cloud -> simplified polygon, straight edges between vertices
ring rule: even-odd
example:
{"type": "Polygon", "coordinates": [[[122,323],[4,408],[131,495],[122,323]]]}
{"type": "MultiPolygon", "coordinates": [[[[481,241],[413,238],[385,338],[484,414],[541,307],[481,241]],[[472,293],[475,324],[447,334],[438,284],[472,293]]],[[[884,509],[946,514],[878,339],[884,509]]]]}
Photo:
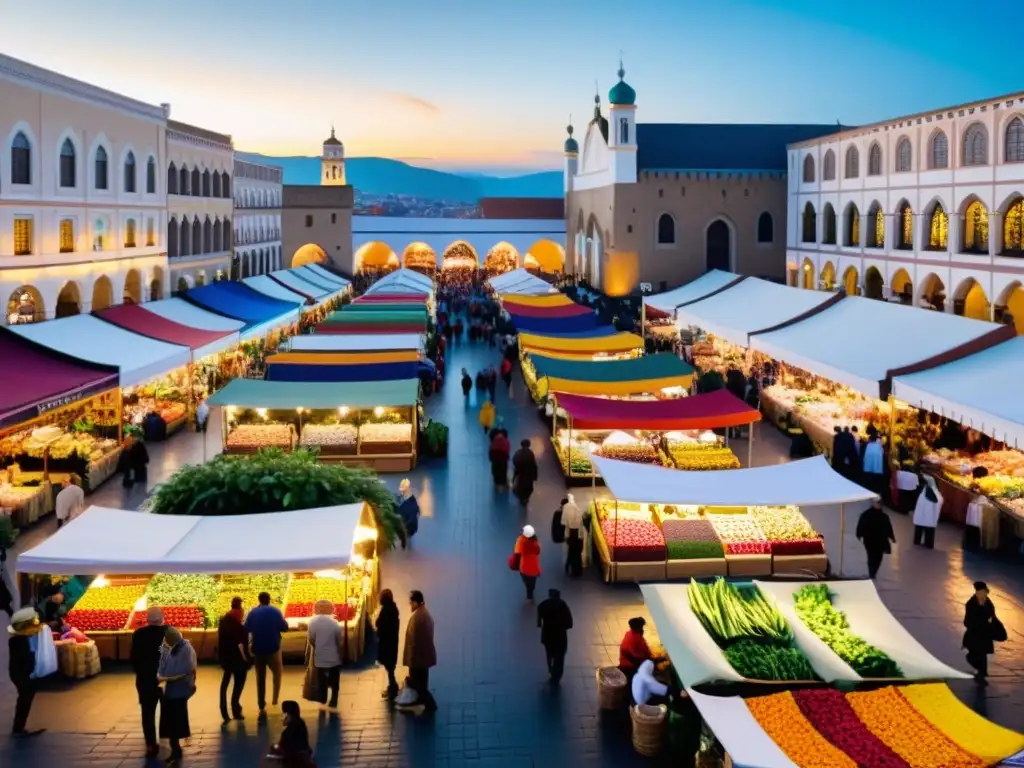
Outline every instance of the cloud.
{"type": "Polygon", "coordinates": [[[435,104],[427,100],[411,94],[396,92],[387,92],[386,97],[393,102],[401,106],[409,108],[426,114],[435,115],[440,113],[440,108],[435,104]]]}

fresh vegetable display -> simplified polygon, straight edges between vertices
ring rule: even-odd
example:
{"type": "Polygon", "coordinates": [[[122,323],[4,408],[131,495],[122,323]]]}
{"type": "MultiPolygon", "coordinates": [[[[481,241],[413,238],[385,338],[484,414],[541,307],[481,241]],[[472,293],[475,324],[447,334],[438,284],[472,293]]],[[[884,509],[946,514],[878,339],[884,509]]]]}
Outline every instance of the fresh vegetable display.
{"type": "Polygon", "coordinates": [[[755,522],[762,531],[768,542],[768,549],[774,555],[815,555],[824,553],[824,546],[821,539],[808,521],[796,507],[759,507],[751,508],[751,513],[755,522]]]}
{"type": "Polygon", "coordinates": [[[335,604],[335,614],[345,613],[352,582],[344,579],[307,577],[293,579],[288,590],[285,617],[290,618],[306,618],[312,616],[315,602],[319,600],[329,600],[335,604]]]}
{"type": "Polygon", "coordinates": [[[768,601],[756,586],[749,584],[738,587],[719,577],[708,585],[692,580],[687,591],[691,608],[705,629],[723,651],[726,658],[738,674],[748,679],[771,680],[813,680],[818,679],[808,659],[794,644],[792,630],[776,607],[768,601]]]}
{"type": "Polygon", "coordinates": [[[630,519],[621,517],[617,520],[608,517],[601,521],[601,529],[610,551],[611,560],[619,562],[652,562],[666,559],[665,542],[661,531],[655,523],[649,520],[630,519]]]}
{"type": "Polygon", "coordinates": [[[83,632],[106,631],[115,631],[124,629],[132,612],[128,609],[79,609],[75,608],[68,612],[65,617],[65,622],[83,632]]]}
{"type": "Polygon", "coordinates": [[[851,630],[845,614],[834,607],[828,587],[823,584],[809,584],[794,593],[794,607],[802,622],[858,674],[866,678],[903,678],[903,673],[899,666],[883,652],[854,634],[851,630]]]}
{"type": "Polygon", "coordinates": [[[228,448],[251,450],[274,447],[285,448],[291,448],[293,429],[290,425],[280,424],[239,424],[229,433],[226,444],[228,448]]]}
{"type": "Polygon", "coordinates": [[[745,515],[708,515],[716,533],[723,544],[727,555],[765,554],[769,552],[768,543],[759,526],[749,517],[745,515]]]}
{"type": "Polygon", "coordinates": [[[656,448],[647,443],[642,442],[626,443],[609,443],[605,442],[595,453],[600,456],[611,459],[647,464],[661,464],[656,448]]]}
{"type": "Polygon", "coordinates": [[[147,585],[143,584],[94,586],[88,589],[73,606],[74,610],[131,610],[145,593],[147,585]]]}
{"type": "Polygon", "coordinates": [[[220,581],[216,612],[218,618],[230,609],[232,599],[239,596],[242,600],[243,608],[247,611],[256,606],[258,602],[258,595],[262,592],[267,592],[271,597],[271,604],[279,607],[283,605],[284,598],[288,583],[288,573],[272,573],[268,574],[233,574],[223,575],[220,581]]]}
{"type": "Polygon", "coordinates": [[[725,556],[722,544],[715,532],[713,525],[708,520],[663,517],[661,523],[668,559],[675,560],[710,558],[721,558],[725,556]]]}
{"type": "MultiPolygon", "coordinates": [[[[164,624],[182,629],[197,629],[206,626],[205,618],[202,610],[196,606],[158,606],[163,610],[164,624]]],[[[133,630],[147,625],[147,611],[136,611],[132,616],[129,628],[133,630]]],[[[151,603],[150,607],[154,607],[151,603]]]]}
{"type": "Polygon", "coordinates": [[[741,464],[738,458],[731,449],[723,446],[698,442],[668,442],[668,448],[672,461],[678,469],[688,471],[708,471],[732,469],[740,468],[741,464]]]}
{"type": "Polygon", "coordinates": [[[349,452],[355,453],[358,434],[357,426],[349,424],[337,424],[333,425],[317,424],[309,424],[304,427],[301,434],[300,444],[304,446],[328,446],[341,449],[349,449],[349,452]]]}
{"type": "Polygon", "coordinates": [[[408,423],[381,423],[377,424],[369,423],[359,426],[359,439],[361,443],[407,444],[411,442],[412,436],[412,426],[408,423]]]}
{"type": "Polygon", "coordinates": [[[589,456],[574,444],[570,450],[565,443],[552,438],[552,442],[556,450],[556,453],[561,463],[564,474],[578,476],[589,476],[593,471],[589,456]],[[567,466],[566,455],[568,452],[570,456],[568,465],[567,466]]]}
{"type": "Polygon", "coordinates": [[[155,574],[146,588],[147,604],[164,607],[173,606],[191,606],[196,607],[203,612],[204,620],[203,626],[214,626],[217,620],[217,610],[219,589],[217,581],[212,575],[155,574]]]}

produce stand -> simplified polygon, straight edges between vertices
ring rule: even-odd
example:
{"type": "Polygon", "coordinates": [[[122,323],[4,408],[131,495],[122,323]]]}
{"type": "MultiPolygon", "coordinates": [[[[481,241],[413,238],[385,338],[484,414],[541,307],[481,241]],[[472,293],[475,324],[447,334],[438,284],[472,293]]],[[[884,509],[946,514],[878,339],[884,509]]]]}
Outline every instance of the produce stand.
{"type": "Polygon", "coordinates": [[[320,461],[337,461],[352,466],[366,466],[382,472],[406,472],[416,465],[419,383],[417,379],[355,383],[287,382],[238,379],[207,400],[210,405],[222,406],[222,432],[226,445],[234,452],[243,447],[252,452],[271,445],[293,448],[298,445],[318,448],[320,461]],[[236,436],[245,427],[244,435],[236,436]]]}
{"type": "Polygon", "coordinates": [[[845,526],[845,504],[878,497],[834,472],[821,456],[774,466],[713,472],[684,472],[594,456],[593,461],[612,497],[595,506],[597,524],[592,526],[607,581],[630,580],[631,566],[621,571],[615,544],[623,551],[630,544],[625,561],[662,562],[667,578],[708,575],[743,576],[824,573],[827,565],[823,541],[798,510],[807,506],[840,505],[841,533],[845,526]]]}
{"type": "Polygon", "coordinates": [[[156,605],[164,609],[166,623],[181,628],[202,661],[216,659],[216,622],[229,609],[232,597],[241,597],[247,610],[255,606],[258,592],[269,591],[293,629],[283,637],[284,656],[300,659],[305,649],[307,625],[316,599],[331,599],[345,628],[344,661],[357,661],[363,655],[367,617],[375,609],[379,576],[374,515],[366,504],[250,515],[218,517],[163,516],[93,506],[52,537],[18,558],[18,573],[56,575],[62,572],[96,577],[66,615],[65,624],[78,628],[95,641],[102,659],[127,660],[132,629],[144,624],[146,608],[156,605]]]}
{"type": "Polygon", "coordinates": [[[665,394],[664,390],[676,392],[689,390],[694,376],[693,367],[671,354],[663,353],[613,361],[577,361],[560,359],[538,354],[525,355],[522,364],[523,379],[535,401],[540,402],[549,392],[577,394],[626,397],[641,394],[665,394]]]}

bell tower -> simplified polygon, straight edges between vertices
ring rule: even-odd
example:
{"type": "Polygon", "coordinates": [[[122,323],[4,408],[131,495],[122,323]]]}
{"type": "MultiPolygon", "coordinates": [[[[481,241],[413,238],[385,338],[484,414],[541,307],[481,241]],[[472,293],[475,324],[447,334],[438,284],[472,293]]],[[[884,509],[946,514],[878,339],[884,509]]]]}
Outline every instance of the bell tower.
{"type": "Polygon", "coordinates": [[[570,115],[569,123],[566,128],[568,136],[564,143],[564,155],[565,159],[564,168],[564,192],[567,194],[573,191],[574,178],[578,170],[578,157],[579,149],[577,141],[573,137],[574,129],[570,115]]]}
{"type": "Polygon", "coordinates": [[[334,128],[332,125],[330,137],[323,142],[321,161],[321,186],[346,186],[344,145],[336,137],[334,128]]]}

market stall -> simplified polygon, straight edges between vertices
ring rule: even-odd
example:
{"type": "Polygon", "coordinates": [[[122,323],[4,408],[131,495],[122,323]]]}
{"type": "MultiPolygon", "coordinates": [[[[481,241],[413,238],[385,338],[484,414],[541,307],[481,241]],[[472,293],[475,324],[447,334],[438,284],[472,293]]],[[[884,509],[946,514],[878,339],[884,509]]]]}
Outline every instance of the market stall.
{"type": "Polygon", "coordinates": [[[567,305],[575,304],[575,302],[566,295],[557,291],[544,294],[537,294],[521,293],[514,290],[499,291],[499,299],[502,301],[509,301],[518,304],[532,306],[545,307],[567,305]]]}
{"type": "Polygon", "coordinates": [[[374,514],[365,503],[344,506],[233,516],[167,516],[93,506],[44,542],[20,555],[16,564],[19,574],[74,575],[76,579],[95,576],[64,618],[65,623],[86,633],[97,644],[102,658],[127,660],[132,630],[145,621],[145,611],[152,606],[164,608],[165,622],[182,630],[202,661],[216,659],[217,621],[230,607],[232,597],[241,596],[246,610],[255,606],[257,593],[267,590],[284,613],[292,630],[281,638],[285,656],[302,658],[306,642],[305,630],[316,599],[331,599],[344,630],[346,662],[361,658],[367,618],[374,608],[378,584],[377,537],[374,514]]]}
{"type": "Polygon", "coordinates": [[[390,351],[386,352],[285,352],[270,356],[266,361],[266,379],[270,381],[315,382],[368,382],[410,379],[418,377],[421,355],[415,351],[390,351]]]}
{"type": "Polygon", "coordinates": [[[336,311],[327,316],[316,328],[316,333],[427,333],[429,321],[428,315],[421,310],[401,310],[397,311],[371,312],[336,311]]]}
{"type": "Polygon", "coordinates": [[[387,303],[406,304],[418,306],[425,306],[429,303],[427,294],[421,293],[386,293],[368,294],[356,297],[350,304],[355,305],[378,303],[387,303]]]}
{"type": "Polygon", "coordinates": [[[692,281],[669,291],[643,297],[643,305],[648,308],[652,308],[668,316],[674,315],[675,309],[683,305],[694,302],[731,287],[736,283],[747,278],[726,271],[718,270],[711,270],[692,281]]]}
{"type": "Polygon", "coordinates": [[[337,286],[343,288],[351,288],[351,282],[347,279],[330,271],[319,264],[313,263],[309,263],[295,270],[300,275],[307,272],[320,278],[320,282],[333,286],[337,286]]]}
{"type": "Polygon", "coordinates": [[[541,400],[550,392],[612,396],[625,396],[662,393],[667,389],[666,396],[677,396],[689,390],[694,374],[692,366],[667,353],[649,355],[623,360],[595,361],[566,360],[535,353],[524,357],[522,365],[523,378],[535,400],[541,400]]]}
{"type": "Polygon", "coordinates": [[[424,346],[424,338],[422,334],[407,333],[388,335],[373,334],[361,335],[337,335],[339,334],[297,336],[290,339],[288,345],[290,351],[301,352],[378,352],[412,350],[422,353],[424,346]]]}
{"type": "Polygon", "coordinates": [[[381,293],[415,293],[432,296],[434,288],[433,280],[411,269],[401,268],[390,273],[374,283],[365,291],[363,295],[373,295],[381,293]]]}
{"type": "Polygon", "coordinates": [[[227,317],[242,321],[247,325],[259,327],[264,334],[295,324],[299,319],[300,310],[294,303],[276,300],[242,284],[230,281],[219,281],[200,287],[191,289],[184,294],[184,299],[193,305],[227,317]]]}
{"type": "Polygon", "coordinates": [[[555,294],[556,290],[547,282],[523,268],[519,268],[489,279],[487,284],[498,294],[513,293],[517,294],[542,296],[555,294]]]}
{"type": "Polygon", "coordinates": [[[529,353],[538,353],[550,356],[568,356],[585,359],[589,358],[596,359],[602,357],[620,357],[624,358],[639,356],[643,350],[643,341],[640,336],[630,333],[618,333],[611,335],[576,337],[541,335],[523,332],[519,334],[519,346],[520,358],[529,353]]]}
{"type": "MultiPolygon", "coordinates": [[[[800,512],[800,508],[827,505],[840,507],[840,542],[845,537],[845,505],[877,498],[874,494],[834,472],[822,457],[763,467],[714,472],[687,472],[593,456],[592,461],[614,500],[598,510],[593,532],[606,581],[714,575],[757,576],[776,574],[825,573],[826,563],[823,543],[800,512]],[[704,542],[684,549],[677,557],[669,557],[668,541],[704,542]],[[666,531],[665,518],[679,518],[666,531]]],[[[843,570],[843,558],[840,546],[839,573],[843,570]]]]}
{"type": "MultiPolygon", "coordinates": [[[[513,313],[509,311],[508,318],[519,333],[546,334],[572,332],[584,332],[600,327],[600,319],[598,315],[589,309],[586,313],[576,313],[571,315],[547,317],[543,316],[513,313]]],[[[554,307],[553,309],[561,309],[564,307],[554,307]]],[[[569,308],[566,304],[564,308],[569,308]]]]}
{"type": "Polygon", "coordinates": [[[311,295],[297,291],[280,283],[269,275],[257,275],[241,279],[243,284],[264,295],[276,300],[304,307],[316,305],[316,299],[311,295]]]}
{"type": "Polygon", "coordinates": [[[415,465],[417,453],[419,382],[414,378],[409,380],[350,383],[293,382],[240,379],[232,382],[208,401],[210,405],[222,406],[222,430],[226,453],[252,453],[266,447],[279,447],[288,450],[300,447],[318,447],[322,461],[339,461],[351,466],[367,466],[382,472],[406,472],[415,465]]]}
{"type": "Polygon", "coordinates": [[[308,277],[295,270],[280,270],[269,273],[269,277],[286,287],[294,291],[312,297],[318,304],[339,297],[346,289],[335,284],[327,285],[321,280],[307,273],[308,277]]]}

